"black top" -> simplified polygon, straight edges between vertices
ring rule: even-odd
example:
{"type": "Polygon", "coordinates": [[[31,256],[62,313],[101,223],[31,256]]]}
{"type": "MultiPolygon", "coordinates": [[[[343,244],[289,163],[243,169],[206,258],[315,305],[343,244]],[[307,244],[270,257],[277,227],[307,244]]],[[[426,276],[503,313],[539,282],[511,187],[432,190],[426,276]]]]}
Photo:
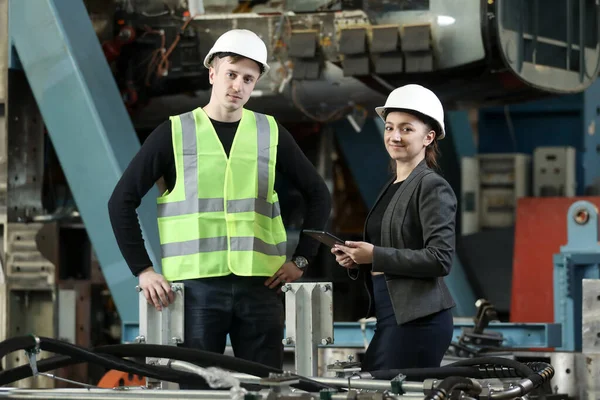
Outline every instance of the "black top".
{"type": "MultiPolygon", "coordinates": [[[[150,134],[121,177],[114,190],[108,205],[110,219],[117,242],[124,258],[135,277],[143,270],[150,267],[152,263],[144,246],[144,242],[136,211],[143,197],[162,176],[168,189],[172,190],[176,181],[176,173],[170,121],[165,121],[150,134]]],[[[298,146],[291,134],[278,123],[279,139],[277,149],[276,170],[285,176],[290,183],[300,191],[306,202],[306,212],[302,229],[323,229],[328,219],[331,206],[331,198],[327,187],[315,168],[298,146]]],[[[210,119],[228,156],[240,121],[231,123],[215,121],[210,119]]],[[[319,242],[302,234],[294,255],[301,255],[312,261],[318,250],[319,242]]]]}
{"type": "Polygon", "coordinates": [[[371,213],[367,222],[366,233],[366,238],[367,242],[372,244],[375,246],[381,246],[381,228],[383,216],[391,200],[401,185],[403,181],[394,183],[387,188],[380,200],[376,204],[371,213]]]}

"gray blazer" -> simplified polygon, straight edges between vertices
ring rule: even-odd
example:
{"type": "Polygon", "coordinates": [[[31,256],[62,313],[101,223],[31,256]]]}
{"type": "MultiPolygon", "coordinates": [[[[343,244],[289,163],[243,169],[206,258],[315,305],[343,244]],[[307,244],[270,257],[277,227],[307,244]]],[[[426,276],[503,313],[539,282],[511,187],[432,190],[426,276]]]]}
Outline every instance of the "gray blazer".
{"type": "MultiPolygon", "coordinates": [[[[372,271],[384,273],[398,325],[456,306],[442,277],[450,273],[455,247],[455,219],[457,207],[457,200],[453,190],[446,180],[426,166],[423,160],[402,184],[392,199],[383,216],[381,231],[381,245],[374,248],[372,271]]],[[[394,182],[395,176],[386,185],[377,198],[378,203],[385,189],[394,182]]]]}

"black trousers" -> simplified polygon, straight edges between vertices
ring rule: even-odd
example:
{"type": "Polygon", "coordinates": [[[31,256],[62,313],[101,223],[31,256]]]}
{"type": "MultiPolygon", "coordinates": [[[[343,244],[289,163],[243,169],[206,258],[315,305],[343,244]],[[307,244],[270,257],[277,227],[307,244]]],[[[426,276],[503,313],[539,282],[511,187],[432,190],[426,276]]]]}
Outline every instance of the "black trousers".
{"type": "MultiPolygon", "coordinates": [[[[183,281],[185,290],[185,339],[181,346],[224,354],[228,334],[235,357],[260,363],[275,368],[281,369],[283,364],[283,353],[284,309],[282,295],[277,294],[277,288],[271,289],[263,285],[267,277],[243,277],[231,275],[225,277],[197,279],[183,281]]],[[[207,389],[205,385],[187,385],[179,385],[183,389],[207,389]]]]}
{"type": "Polygon", "coordinates": [[[377,321],[374,336],[369,345],[362,366],[363,371],[415,368],[422,368],[439,367],[443,357],[451,342],[453,331],[453,317],[450,309],[446,310],[400,325],[396,321],[384,275],[372,276],[374,293],[375,309],[377,321]]]}

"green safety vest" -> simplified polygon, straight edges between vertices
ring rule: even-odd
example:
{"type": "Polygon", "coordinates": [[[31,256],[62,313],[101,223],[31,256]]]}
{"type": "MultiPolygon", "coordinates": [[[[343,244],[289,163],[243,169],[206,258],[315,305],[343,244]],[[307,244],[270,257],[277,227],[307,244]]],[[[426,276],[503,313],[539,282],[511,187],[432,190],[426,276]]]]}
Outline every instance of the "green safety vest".
{"type": "Polygon", "coordinates": [[[273,117],[249,111],[244,109],[228,158],[210,120],[201,107],[190,112],[170,118],[176,167],[176,182],[172,190],[157,198],[158,208],[158,227],[161,246],[163,274],[168,281],[223,276],[233,273],[242,276],[272,276],[285,261],[287,235],[282,221],[277,194],[274,189],[275,171],[278,137],[278,127],[273,117]]]}

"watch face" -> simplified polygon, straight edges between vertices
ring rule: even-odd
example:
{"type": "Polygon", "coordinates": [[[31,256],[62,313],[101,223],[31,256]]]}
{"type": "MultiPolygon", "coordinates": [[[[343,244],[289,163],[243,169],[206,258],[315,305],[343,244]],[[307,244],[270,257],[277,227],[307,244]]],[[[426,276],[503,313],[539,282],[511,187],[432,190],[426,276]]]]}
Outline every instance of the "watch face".
{"type": "Polygon", "coordinates": [[[298,267],[299,268],[303,269],[307,266],[308,262],[306,259],[306,258],[300,256],[294,258],[293,261],[298,267]]]}

